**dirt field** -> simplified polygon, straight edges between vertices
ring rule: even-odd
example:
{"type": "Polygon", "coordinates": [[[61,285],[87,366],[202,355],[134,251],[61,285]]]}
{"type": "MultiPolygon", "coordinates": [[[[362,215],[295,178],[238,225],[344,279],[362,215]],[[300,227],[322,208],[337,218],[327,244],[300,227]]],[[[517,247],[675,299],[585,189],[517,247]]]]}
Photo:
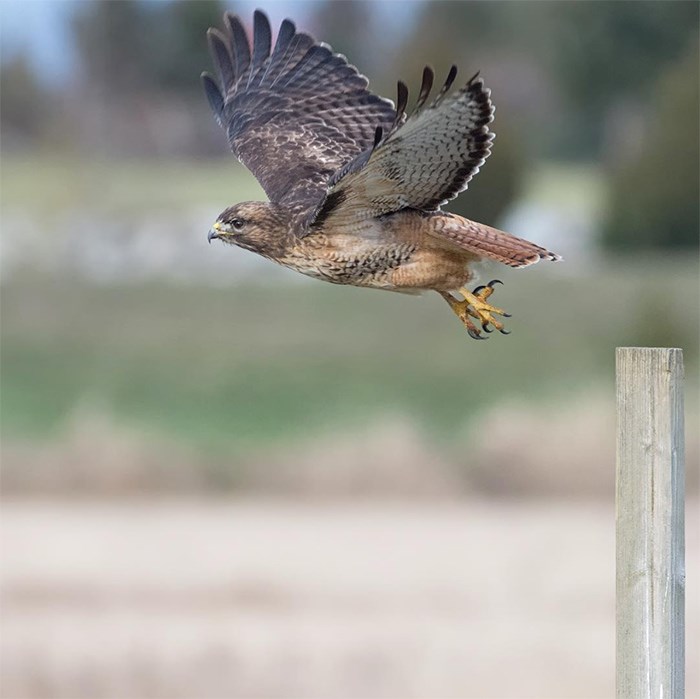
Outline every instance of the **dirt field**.
{"type": "MultiPolygon", "coordinates": [[[[614,623],[614,511],[609,505],[544,501],[527,503],[335,504],[293,504],[268,501],[178,501],[89,504],[15,500],[2,505],[3,596],[2,693],[7,699],[34,698],[158,697],[200,699],[226,697],[335,698],[594,698],[613,697],[614,623]]],[[[699,555],[698,508],[688,507],[688,658],[697,657],[700,619],[696,576],[699,555]]],[[[699,697],[699,669],[688,661],[688,697],[699,697]]]]}

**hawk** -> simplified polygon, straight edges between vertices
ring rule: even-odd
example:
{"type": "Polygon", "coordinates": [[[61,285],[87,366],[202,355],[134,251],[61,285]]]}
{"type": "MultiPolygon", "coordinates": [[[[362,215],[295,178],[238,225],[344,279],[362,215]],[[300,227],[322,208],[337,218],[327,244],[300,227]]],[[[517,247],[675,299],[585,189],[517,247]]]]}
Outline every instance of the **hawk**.
{"type": "Polygon", "coordinates": [[[224,16],[224,31],[209,28],[207,36],[218,79],[207,73],[201,74],[205,92],[218,124],[225,130],[233,153],[258,179],[270,201],[238,203],[221,212],[207,237],[242,247],[304,274],[333,283],[412,293],[433,290],[442,295],[474,339],[486,339],[481,331],[507,333],[500,318],[509,315],[488,301],[499,279],[470,291],[466,286],[473,278],[472,264],[485,258],[518,268],[559,257],[543,247],[441,209],[442,205],[464,190],[488,157],[494,135],[489,128],[494,112],[489,91],[477,73],[461,89],[451,90],[458,70],[454,66],[430,103],[434,72],[426,66],[415,108],[407,117],[408,88],[399,80],[396,104],[369,91],[368,81],[347,59],[284,20],[273,45],[269,20],[261,10],[254,13],[252,47],[240,18],[228,12],[224,16]]]}

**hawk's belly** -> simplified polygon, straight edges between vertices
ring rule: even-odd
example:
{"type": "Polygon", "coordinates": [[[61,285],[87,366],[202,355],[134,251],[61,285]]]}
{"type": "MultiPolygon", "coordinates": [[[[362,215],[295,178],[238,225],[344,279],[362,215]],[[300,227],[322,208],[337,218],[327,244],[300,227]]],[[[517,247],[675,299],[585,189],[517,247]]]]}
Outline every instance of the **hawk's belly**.
{"type": "Polygon", "coordinates": [[[283,260],[282,264],[308,276],[332,283],[376,288],[397,291],[418,291],[424,289],[453,290],[465,285],[472,276],[468,268],[468,262],[475,260],[474,256],[440,246],[421,245],[415,241],[381,245],[368,245],[366,241],[355,241],[351,244],[329,244],[322,239],[306,242],[283,260]]]}
{"type": "Polygon", "coordinates": [[[391,277],[392,273],[410,261],[415,251],[408,246],[382,246],[369,251],[338,250],[336,246],[321,247],[315,244],[312,250],[306,250],[304,254],[287,257],[282,263],[305,275],[331,283],[382,288],[391,288],[394,284],[391,277]]]}

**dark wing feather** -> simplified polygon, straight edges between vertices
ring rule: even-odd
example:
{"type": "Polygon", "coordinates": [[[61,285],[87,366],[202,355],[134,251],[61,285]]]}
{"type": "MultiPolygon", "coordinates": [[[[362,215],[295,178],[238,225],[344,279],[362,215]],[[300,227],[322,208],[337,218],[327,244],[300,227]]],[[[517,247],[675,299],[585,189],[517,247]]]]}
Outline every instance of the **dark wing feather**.
{"type": "Polygon", "coordinates": [[[224,110],[224,101],[218,85],[215,79],[209,74],[209,73],[203,72],[201,77],[208,101],[219,125],[223,126],[222,121],[224,110]]]}
{"type": "Polygon", "coordinates": [[[393,103],[370,92],[367,88],[368,82],[344,56],[333,53],[329,46],[317,43],[308,35],[298,32],[290,20],[283,21],[273,49],[269,20],[260,10],[254,14],[253,53],[240,20],[227,12],[225,16],[226,34],[211,29],[208,35],[212,56],[217,67],[219,85],[208,75],[203,75],[205,92],[218,121],[226,130],[232,150],[257,178],[271,200],[304,211],[314,209],[324,198],[332,174],[373,146],[377,127],[389,132],[396,116],[393,103]]]}
{"type": "Polygon", "coordinates": [[[252,65],[248,83],[248,88],[253,84],[259,84],[262,76],[261,68],[265,60],[269,58],[270,54],[272,38],[270,24],[266,15],[261,12],[254,12],[254,46],[252,60],[252,65]]]}
{"type": "Polygon", "coordinates": [[[416,114],[423,107],[432,89],[434,78],[434,74],[433,69],[429,66],[425,66],[423,73],[422,82],[415,110],[416,114]]]}
{"type": "Polygon", "coordinates": [[[489,155],[493,136],[489,128],[494,111],[488,90],[476,75],[459,91],[447,93],[457,73],[453,66],[435,101],[427,108],[422,108],[432,86],[432,71],[426,68],[416,110],[404,124],[400,122],[375,149],[362,155],[344,169],[343,177],[334,177],[329,194],[341,190],[345,195],[332,200],[339,203],[334,213],[325,202],[320,208],[326,219],[333,216],[365,218],[387,214],[405,208],[435,210],[464,190],[489,155]]]}
{"type": "MultiPolygon", "coordinates": [[[[247,35],[245,30],[239,18],[231,13],[225,13],[224,20],[228,35],[228,40],[232,55],[234,59],[235,73],[235,80],[238,80],[246,71],[250,65],[251,53],[247,35]]],[[[222,83],[226,92],[226,86],[234,83],[222,83]]],[[[214,56],[215,63],[218,59],[214,56]]]]}
{"type": "Polygon", "coordinates": [[[226,37],[223,33],[211,27],[207,32],[207,38],[211,55],[215,57],[215,64],[220,83],[227,84],[231,82],[235,79],[235,73],[233,61],[226,37]]]}

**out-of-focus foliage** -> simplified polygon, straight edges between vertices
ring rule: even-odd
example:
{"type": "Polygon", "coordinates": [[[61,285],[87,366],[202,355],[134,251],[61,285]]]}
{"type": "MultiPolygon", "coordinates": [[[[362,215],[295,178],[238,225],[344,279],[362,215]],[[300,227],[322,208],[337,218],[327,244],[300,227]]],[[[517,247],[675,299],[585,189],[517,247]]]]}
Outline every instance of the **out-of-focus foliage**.
{"type": "Polygon", "coordinates": [[[220,152],[224,141],[215,139],[216,132],[202,93],[199,77],[201,71],[210,67],[205,34],[207,28],[220,23],[225,6],[217,0],[202,0],[197,2],[153,3],[122,0],[118,2],[86,3],[85,8],[75,19],[73,29],[81,67],[81,80],[72,100],[82,108],[77,116],[82,125],[80,144],[84,148],[110,157],[128,155],[190,156],[220,152]]]}
{"type": "Polygon", "coordinates": [[[19,54],[2,67],[0,74],[0,126],[2,130],[3,147],[22,145],[35,145],[42,137],[48,126],[45,113],[45,95],[28,63],[26,55],[19,54]]]}
{"type": "MultiPolygon", "coordinates": [[[[85,8],[74,20],[74,37],[81,61],[82,85],[96,90],[100,90],[107,100],[109,95],[115,96],[141,89],[148,80],[152,62],[149,58],[149,44],[152,40],[150,19],[146,6],[134,0],[123,0],[119,2],[99,2],[86,4],[85,8]]],[[[160,47],[151,44],[151,51],[155,54],[160,47]]]]}
{"type": "MultiPolygon", "coordinates": [[[[531,9],[542,23],[541,45],[542,57],[555,78],[558,89],[568,102],[567,117],[574,130],[567,131],[569,145],[559,144],[566,152],[584,157],[595,155],[604,144],[606,118],[618,100],[632,100],[643,103],[656,101],[657,77],[667,72],[668,66],[683,56],[697,35],[700,18],[700,5],[695,2],[660,2],[656,0],[644,0],[632,2],[593,2],[579,0],[565,3],[522,3],[531,9]]],[[[523,32],[530,32],[531,23],[524,23],[523,32]]]]}
{"type": "Polygon", "coordinates": [[[212,26],[220,26],[225,6],[220,0],[199,0],[195,2],[172,2],[169,13],[159,13],[159,23],[158,41],[161,48],[153,58],[154,68],[158,78],[166,88],[180,90],[186,93],[195,93],[196,98],[201,99],[202,87],[196,77],[203,69],[212,70],[206,42],[203,38],[207,29],[212,26]],[[193,74],[193,66],[202,66],[200,71],[193,74]]]}
{"type": "Polygon", "coordinates": [[[85,9],[75,20],[74,31],[85,81],[110,93],[159,92],[177,90],[189,93],[199,89],[196,66],[201,66],[200,71],[209,65],[205,33],[208,27],[219,24],[225,8],[219,0],[200,0],[196,2],[146,3],[135,0],[121,0],[117,2],[99,2],[87,4],[85,9]]]}
{"type": "Polygon", "coordinates": [[[400,67],[416,77],[423,61],[431,62],[444,73],[453,61],[487,72],[498,79],[499,92],[504,92],[519,106],[519,116],[531,129],[529,143],[537,152],[556,157],[595,158],[605,144],[607,120],[619,100],[653,101],[656,78],[683,54],[696,36],[700,14],[700,5],[692,2],[660,2],[653,0],[629,2],[576,0],[569,2],[543,2],[512,0],[485,2],[477,0],[470,2],[426,2],[414,26],[413,32],[398,60],[400,67]],[[537,128],[544,109],[551,125],[545,132],[537,128]],[[504,68],[510,76],[499,75],[504,68]]]}
{"type": "Polygon", "coordinates": [[[700,88],[698,84],[698,44],[696,43],[684,58],[665,73],[655,84],[655,106],[643,144],[636,155],[617,169],[612,180],[610,214],[603,232],[603,241],[609,248],[638,250],[640,249],[698,247],[700,222],[700,141],[698,131],[700,119],[700,88]]]}

